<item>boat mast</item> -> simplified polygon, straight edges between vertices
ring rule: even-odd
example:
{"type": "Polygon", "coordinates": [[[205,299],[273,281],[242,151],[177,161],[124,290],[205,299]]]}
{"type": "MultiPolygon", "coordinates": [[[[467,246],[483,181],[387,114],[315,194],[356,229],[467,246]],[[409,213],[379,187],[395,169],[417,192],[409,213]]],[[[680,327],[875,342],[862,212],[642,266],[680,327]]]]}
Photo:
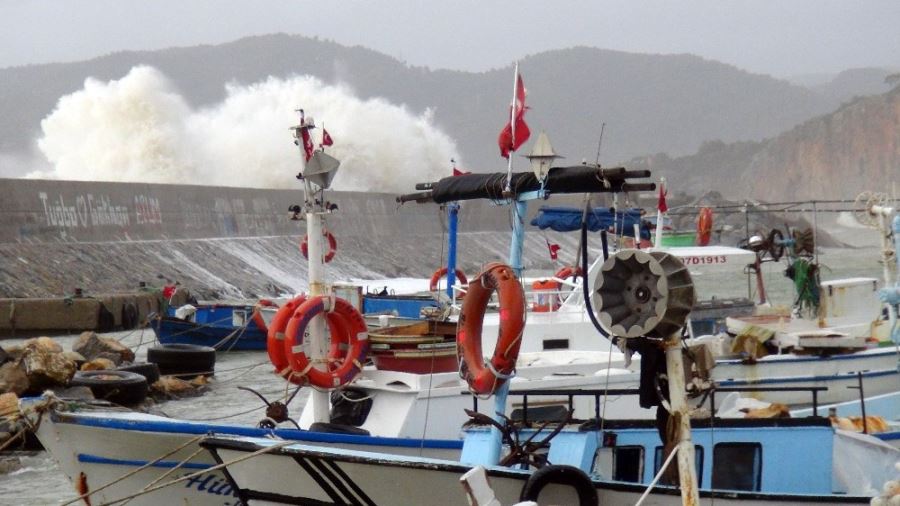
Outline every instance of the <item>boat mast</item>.
{"type": "MultiPolygon", "coordinates": [[[[323,226],[324,216],[323,199],[316,199],[316,191],[309,177],[304,177],[304,207],[306,214],[306,230],[308,245],[308,280],[310,297],[328,294],[323,278],[323,226]]],[[[316,315],[310,322],[309,356],[312,362],[322,361],[326,356],[325,322],[322,315],[316,315]]],[[[309,396],[313,407],[314,422],[329,422],[330,418],[329,412],[330,408],[329,391],[314,389],[309,396]]],[[[300,108],[301,120],[299,125],[294,127],[296,143],[300,149],[300,172],[305,175],[307,156],[304,140],[310,136],[309,132],[314,126],[312,119],[307,122],[300,108]]]]}

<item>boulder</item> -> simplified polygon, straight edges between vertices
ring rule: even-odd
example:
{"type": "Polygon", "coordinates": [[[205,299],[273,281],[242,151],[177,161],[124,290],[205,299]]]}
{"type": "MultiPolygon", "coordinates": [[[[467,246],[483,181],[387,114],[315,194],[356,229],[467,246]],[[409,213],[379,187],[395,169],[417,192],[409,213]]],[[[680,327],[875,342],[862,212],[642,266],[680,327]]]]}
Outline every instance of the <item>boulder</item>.
{"type": "Polygon", "coordinates": [[[73,351],[81,354],[88,360],[92,360],[101,356],[111,359],[117,365],[123,362],[133,362],[135,357],[133,351],[113,339],[99,337],[95,332],[87,331],[81,334],[76,342],[73,346],[73,351]]]}
{"type": "Polygon", "coordinates": [[[11,391],[6,393],[0,394],[0,418],[5,419],[11,419],[19,417],[19,400],[17,395],[11,391]]]}
{"type": "Polygon", "coordinates": [[[151,390],[157,400],[164,399],[169,399],[194,396],[199,395],[198,389],[188,381],[171,376],[163,376],[156,382],[151,385],[151,390]]]}
{"type": "Polygon", "coordinates": [[[64,348],[50,337],[39,337],[26,340],[23,344],[23,346],[26,350],[38,348],[47,353],[62,353],[64,348]]]}
{"type": "Polygon", "coordinates": [[[68,359],[76,363],[76,366],[80,367],[83,363],[87,362],[86,358],[78,352],[72,351],[65,351],[61,354],[68,359]]]}
{"type": "Polygon", "coordinates": [[[37,394],[43,389],[59,385],[66,385],[75,373],[76,365],[74,361],[68,359],[61,353],[53,351],[53,347],[41,345],[34,345],[25,347],[25,352],[20,360],[25,370],[29,384],[27,392],[37,394]]]}
{"type": "Polygon", "coordinates": [[[81,371],[102,370],[111,370],[116,368],[117,366],[113,361],[108,358],[102,357],[98,357],[81,365],[80,369],[81,371]]]}
{"type": "Polygon", "coordinates": [[[23,366],[17,361],[0,364],[0,392],[6,393],[11,392],[20,395],[26,392],[29,387],[29,382],[23,366]]]}

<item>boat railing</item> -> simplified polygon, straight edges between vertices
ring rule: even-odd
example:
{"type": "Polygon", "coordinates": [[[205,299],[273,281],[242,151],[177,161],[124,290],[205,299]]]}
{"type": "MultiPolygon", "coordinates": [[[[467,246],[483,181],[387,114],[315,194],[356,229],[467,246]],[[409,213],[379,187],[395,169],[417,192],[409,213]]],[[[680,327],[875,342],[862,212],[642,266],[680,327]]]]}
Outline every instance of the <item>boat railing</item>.
{"type": "MultiPolygon", "coordinates": [[[[583,320],[587,322],[587,316],[581,296],[581,281],[573,282],[569,280],[552,276],[544,278],[536,278],[545,281],[555,281],[560,288],[554,289],[534,289],[530,282],[524,283],[524,291],[525,299],[528,303],[528,311],[533,312],[561,313],[571,314],[576,313],[580,314],[583,320]],[[574,296],[575,304],[565,304],[568,300],[574,296]]],[[[461,308],[468,286],[455,284],[452,288],[454,298],[451,306],[457,314],[461,308]]],[[[499,306],[494,299],[489,304],[489,309],[499,306]]]]}
{"type": "MultiPolygon", "coordinates": [[[[640,389],[534,389],[530,390],[511,390],[508,395],[522,397],[521,414],[521,421],[527,424],[528,403],[529,397],[542,396],[567,396],[568,410],[574,411],[574,398],[579,397],[594,397],[594,415],[598,421],[601,417],[600,409],[601,405],[600,398],[606,396],[639,395],[640,389]]],[[[775,387],[750,386],[746,387],[710,387],[708,398],[714,412],[716,392],[730,393],[739,392],[810,392],[812,400],[812,416],[818,416],[818,393],[828,390],[828,387],[818,386],[786,387],[775,387]]],[[[472,394],[474,411],[478,411],[478,397],[472,394]]],[[[471,395],[468,391],[463,395],[471,395]]]]}

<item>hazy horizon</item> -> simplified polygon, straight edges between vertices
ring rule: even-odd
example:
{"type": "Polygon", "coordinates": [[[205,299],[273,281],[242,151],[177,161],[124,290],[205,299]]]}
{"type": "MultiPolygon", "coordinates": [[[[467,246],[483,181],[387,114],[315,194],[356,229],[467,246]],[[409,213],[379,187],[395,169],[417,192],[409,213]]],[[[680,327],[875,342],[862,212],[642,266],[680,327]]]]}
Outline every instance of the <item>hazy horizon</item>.
{"type": "Polygon", "coordinates": [[[477,72],[503,66],[531,54],[580,45],[636,53],[676,54],[687,53],[729,64],[748,71],[786,79],[825,77],[850,69],[867,67],[900,68],[900,31],[895,26],[900,17],[900,2],[877,0],[858,2],[799,0],[785,4],[777,2],[725,2],[706,0],[674,4],[660,0],[639,3],[564,1],[549,5],[532,0],[485,2],[466,0],[449,3],[423,4],[409,0],[389,3],[357,0],[335,3],[302,1],[289,3],[266,0],[249,4],[234,0],[182,2],[163,0],[151,3],[109,0],[86,0],[79,2],[0,0],[0,68],[23,65],[84,60],[119,51],[148,50],[230,42],[247,36],[281,33],[329,39],[346,46],[360,45],[392,56],[411,65],[477,72]]]}

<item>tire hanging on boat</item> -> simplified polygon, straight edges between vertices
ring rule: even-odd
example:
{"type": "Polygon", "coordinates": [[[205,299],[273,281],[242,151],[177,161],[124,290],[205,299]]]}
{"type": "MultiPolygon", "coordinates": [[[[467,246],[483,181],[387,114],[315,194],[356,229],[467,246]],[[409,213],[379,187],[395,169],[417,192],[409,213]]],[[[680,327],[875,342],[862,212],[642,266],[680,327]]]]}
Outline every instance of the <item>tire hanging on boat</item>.
{"type": "Polygon", "coordinates": [[[346,384],[353,380],[362,368],[368,354],[369,344],[365,320],[352,304],[342,299],[315,295],[298,306],[288,323],[285,332],[284,351],[290,364],[291,372],[287,377],[291,382],[299,384],[305,381],[320,388],[335,388],[346,384]],[[332,329],[332,348],[329,355],[342,351],[339,344],[336,350],[334,342],[345,343],[347,349],[343,357],[326,359],[334,365],[323,370],[316,368],[302,348],[305,331],[314,317],[321,314],[336,319],[337,324],[332,329]],[[333,301],[331,309],[326,310],[326,304],[329,300],[333,301]]]}
{"type": "MultiPolygon", "coordinates": [[[[326,264],[332,261],[336,253],[337,244],[334,236],[329,230],[323,230],[323,236],[327,239],[328,245],[328,250],[323,259],[326,264]]],[[[309,235],[305,235],[300,247],[303,255],[305,259],[308,259],[308,243],[309,235]]]]}
{"type": "Polygon", "coordinates": [[[567,485],[575,489],[578,499],[578,506],[596,506],[598,502],[597,492],[589,476],[579,468],[567,465],[548,465],[537,470],[529,477],[520,494],[520,501],[537,501],[542,489],[549,484],[567,485]]]}
{"type": "Polygon", "coordinates": [[[289,362],[285,353],[284,341],[285,339],[285,330],[290,319],[297,307],[306,300],[306,295],[299,295],[289,301],[279,308],[269,326],[267,332],[267,352],[271,362],[275,368],[276,372],[280,374],[289,368],[289,362]]]}
{"type": "Polygon", "coordinates": [[[158,364],[161,375],[172,375],[190,377],[195,377],[201,375],[210,375],[214,374],[216,355],[216,350],[212,347],[189,344],[173,343],[152,347],[147,350],[147,362],[158,364]]]}
{"type": "Polygon", "coordinates": [[[699,212],[697,223],[697,246],[705,246],[709,244],[711,237],[713,222],[713,213],[712,208],[706,207],[702,207],[699,212]]]}
{"type": "MultiPolygon", "coordinates": [[[[448,274],[448,269],[445,267],[441,267],[433,273],[430,279],[429,290],[432,291],[437,291],[439,281],[448,274]]],[[[454,271],[457,280],[459,280],[460,284],[466,285],[468,284],[468,280],[464,272],[457,268],[454,271]]],[[[462,298],[464,294],[462,293],[458,293],[456,298],[462,298]]]]}
{"type": "Polygon", "coordinates": [[[514,372],[519,351],[525,322],[525,298],[523,289],[511,266],[499,263],[492,263],[471,282],[460,314],[457,334],[458,356],[460,364],[460,376],[466,380],[472,393],[482,395],[493,394],[514,372]],[[485,363],[482,351],[482,334],[483,320],[488,303],[495,290],[498,294],[499,302],[499,322],[498,341],[491,359],[485,363]]]}

